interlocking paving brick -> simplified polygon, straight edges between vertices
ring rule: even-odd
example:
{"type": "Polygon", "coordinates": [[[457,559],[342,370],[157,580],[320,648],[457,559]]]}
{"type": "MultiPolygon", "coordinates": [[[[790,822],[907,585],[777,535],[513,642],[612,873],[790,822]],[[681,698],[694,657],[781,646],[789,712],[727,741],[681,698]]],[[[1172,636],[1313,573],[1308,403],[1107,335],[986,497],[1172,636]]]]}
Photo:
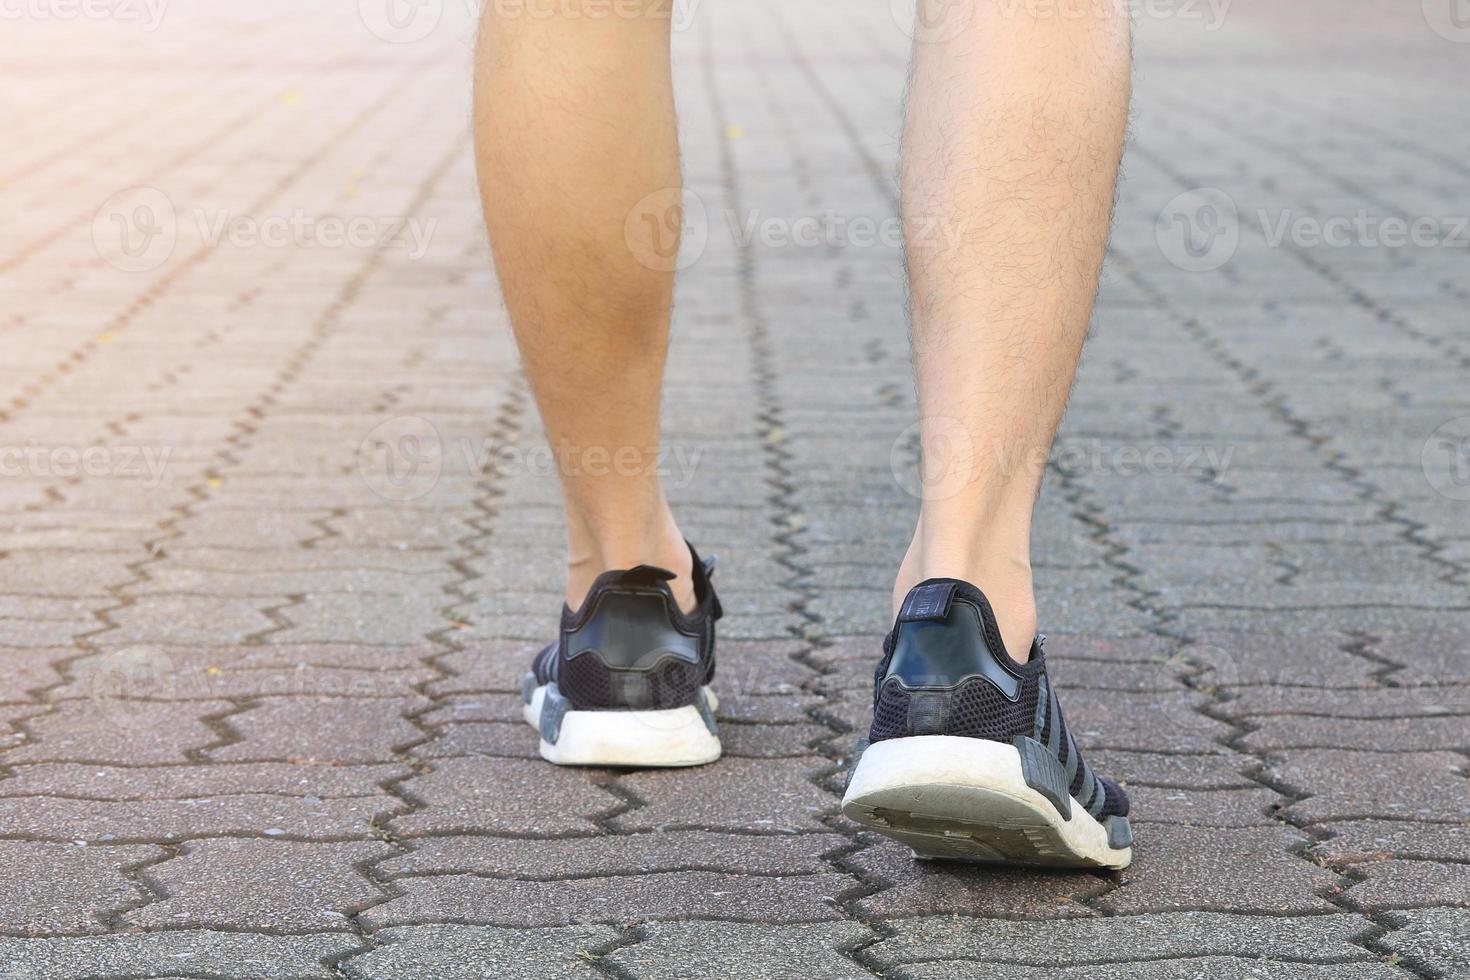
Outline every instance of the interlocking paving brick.
{"type": "Polygon", "coordinates": [[[33,703],[35,691],[51,687],[62,682],[63,678],[53,666],[62,660],[77,656],[79,651],[69,648],[55,648],[24,649],[18,648],[0,649],[0,664],[4,664],[4,672],[0,679],[0,703],[33,703]]]}
{"type": "Polygon", "coordinates": [[[822,856],[845,846],[846,837],[825,833],[770,835],[732,834],[690,830],[617,835],[543,839],[460,836],[427,838],[413,842],[411,852],[385,861],[377,869],[383,875],[448,874],[458,872],[525,878],[559,878],[576,874],[607,875],[686,870],[728,871],[770,875],[818,873],[831,870],[822,856]]]}
{"type": "Polygon", "coordinates": [[[598,785],[599,771],[548,765],[540,760],[465,757],[433,761],[432,770],[402,784],[400,788],[409,798],[423,802],[423,808],[391,820],[392,832],[401,835],[486,832],[524,834],[586,834],[599,830],[597,821],[625,805],[621,799],[598,785]]]}
{"type": "Polygon", "coordinates": [[[1292,959],[1277,960],[1224,956],[1206,956],[1136,962],[1124,961],[1067,968],[1013,966],[967,962],[947,962],[900,967],[889,975],[900,980],[1196,980],[1207,977],[1213,980],[1262,980],[1269,977],[1288,976],[1302,980],[1406,980],[1411,974],[1385,963],[1354,962],[1334,965],[1304,964],[1292,959]]]}
{"type": "Polygon", "coordinates": [[[272,930],[295,929],[331,930],[351,928],[346,915],[380,901],[385,894],[357,869],[359,864],[393,853],[391,846],[380,842],[302,842],[286,840],[217,838],[183,844],[175,857],[146,869],[144,875],[165,897],[123,916],[127,925],[146,928],[179,927],[272,930]]]}
{"type": "Polygon", "coordinates": [[[605,959],[640,980],[681,980],[690,976],[719,977],[757,977],[798,976],[812,980],[868,980],[870,973],[839,952],[871,937],[869,931],[857,923],[845,922],[781,926],[740,924],[724,922],[661,922],[639,929],[639,943],[617,949],[605,959]]]}
{"type": "Polygon", "coordinates": [[[1230,726],[1202,714],[1199,710],[1207,701],[1206,697],[1190,692],[1179,691],[1168,693],[1136,693],[1114,692],[1105,697],[1069,697],[1064,708],[1068,724],[1080,746],[1147,751],[1158,747],[1157,732],[1168,732],[1167,746],[1171,751],[1203,753],[1217,749],[1221,740],[1233,734],[1230,726]]]}
{"type": "Polygon", "coordinates": [[[102,697],[94,699],[61,702],[49,713],[27,721],[29,736],[26,743],[5,754],[6,763],[39,762],[90,762],[102,764],[136,765],[190,762],[192,753],[222,740],[220,732],[201,720],[233,711],[235,706],[227,701],[200,701],[165,703],[102,697]]]}
{"type": "Polygon", "coordinates": [[[1347,894],[1351,901],[1370,908],[1407,908],[1437,905],[1470,906],[1470,864],[1445,862],[1396,860],[1369,861],[1356,865],[1354,871],[1366,877],[1365,881],[1351,885],[1347,894]]]}
{"type": "Polygon", "coordinates": [[[1470,687],[1383,687],[1361,690],[1274,687],[1242,690],[1231,699],[1219,705],[1219,710],[1230,717],[1248,719],[1264,716],[1290,714],[1315,715],[1349,719],[1387,719],[1452,715],[1460,716],[1466,726],[1470,728],[1470,720],[1463,720],[1470,712],[1470,687]]]}
{"type": "Polygon", "coordinates": [[[1242,748],[1252,752],[1270,752],[1296,748],[1336,748],[1381,751],[1428,751],[1464,749],[1470,742],[1470,724],[1462,717],[1426,717],[1383,719],[1343,719],[1293,715],[1254,718],[1259,727],[1241,739],[1242,748]]]}
{"type": "Polygon", "coordinates": [[[12,840],[0,840],[0,863],[12,884],[0,898],[0,918],[8,931],[29,934],[101,932],[109,915],[146,901],[149,893],[126,873],[127,869],[167,856],[161,848],[146,846],[113,846],[97,847],[12,840]]]}
{"type": "Polygon", "coordinates": [[[229,717],[228,725],[241,736],[240,740],[210,751],[210,758],[217,761],[302,760],[339,764],[366,763],[393,761],[396,752],[425,737],[424,732],[406,717],[427,707],[430,702],[415,698],[360,698],[294,697],[255,700],[247,710],[229,717]]]}
{"type": "Polygon", "coordinates": [[[1050,918],[1096,915],[1085,903],[1108,889],[1107,879],[1095,874],[1042,871],[916,860],[909,849],[889,839],[863,834],[864,848],[845,859],[868,880],[876,879],[881,890],[857,900],[856,907],[864,916],[891,917],[944,914],[961,908],[974,915],[1050,918]]]}
{"type": "Polygon", "coordinates": [[[1373,959],[1369,951],[1353,943],[1371,928],[1357,915],[1342,914],[1280,917],[1198,911],[1158,913],[1149,915],[1049,921],[978,919],[959,915],[901,919],[893,924],[893,934],[866,949],[866,958],[883,968],[924,960],[960,959],[1055,967],[1076,966],[1135,958],[1144,959],[1198,956],[1278,957],[1299,962],[1336,962],[1373,959]]]}
{"type": "Polygon", "coordinates": [[[1392,913],[1390,918],[1399,927],[1381,938],[1382,944],[1403,958],[1446,976],[1460,976],[1470,974],[1470,910],[1462,908],[1426,908],[1392,913]]]}
{"type": "Polygon", "coordinates": [[[584,925],[555,928],[500,928],[462,925],[434,924],[382,929],[371,936],[376,948],[343,961],[339,967],[344,975],[359,980],[396,980],[408,977],[433,977],[437,980],[477,980],[499,976],[541,980],[589,980],[605,975],[590,961],[597,949],[610,945],[619,934],[609,926],[584,925]]]}
{"type": "Polygon", "coordinates": [[[1248,788],[1257,784],[1243,773],[1257,762],[1252,757],[1229,753],[1222,748],[1217,754],[1178,754],[1166,751],[1150,752],[1084,748],[1085,757],[1095,770],[1131,786],[1140,785],[1202,789],[1248,788]]]}
{"type": "Polygon", "coordinates": [[[719,917],[773,923],[816,921],[842,918],[838,898],[857,884],[855,879],[839,874],[756,876],[690,871],[546,881],[521,881],[460,874],[396,879],[395,884],[404,894],[365,912],[360,918],[372,928],[443,919],[489,925],[543,926],[590,922],[617,922],[656,918],[719,917]]]}
{"type": "Polygon", "coordinates": [[[6,964],[6,975],[20,980],[88,980],[101,977],[128,976],[166,977],[175,974],[237,980],[278,980],[284,976],[309,980],[332,980],[336,975],[328,962],[362,945],[360,937],[341,934],[287,936],[211,931],[178,930],[161,932],[115,934],[107,936],[20,939],[0,937],[0,961],[6,964]]]}
{"type": "Polygon", "coordinates": [[[1275,633],[1198,633],[1180,653],[1185,660],[1202,668],[1201,683],[1219,688],[1247,685],[1302,685],[1314,688],[1360,688],[1371,685],[1383,668],[1382,664],[1348,651],[1347,646],[1355,640],[1341,633],[1293,637],[1287,649],[1275,633]]]}
{"type": "Polygon", "coordinates": [[[12,766],[6,779],[0,780],[0,797],[53,795],[115,801],[200,798],[218,794],[272,794],[329,798],[372,796],[379,792],[379,784],[411,775],[411,768],[401,765],[344,766],[273,763],[123,767],[54,763],[12,766]]]}
{"type": "Polygon", "coordinates": [[[1117,914],[1190,909],[1271,913],[1319,911],[1329,907],[1320,895],[1338,886],[1335,874],[1291,853],[1307,844],[1307,837],[1287,827],[1207,828],[1150,824],[1135,835],[1132,866],[1118,874],[1118,887],[1095,899],[1097,905],[1117,914]]]}
{"type": "Polygon", "coordinates": [[[1373,860],[1394,855],[1415,858],[1455,861],[1470,853],[1470,827],[1463,823],[1425,823],[1412,821],[1363,820],[1347,820],[1319,825],[1318,829],[1325,831],[1332,836],[1312,845],[1312,852],[1327,860],[1354,861],[1373,860]]]}
{"type": "Polygon", "coordinates": [[[1375,631],[1372,653],[1384,659],[1402,665],[1401,669],[1391,672],[1388,676],[1397,684],[1470,684],[1470,632],[1455,624],[1438,624],[1434,629],[1411,633],[1375,631]]]}
{"type": "Polygon", "coordinates": [[[1130,818],[1133,823],[1161,823],[1199,826],[1232,827],[1269,825],[1276,822],[1273,809],[1285,801],[1276,793],[1263,787],[1235,789],[1189,790],[1173,787],[1162,788],[1130,785],[1126,787],[1131,804],[1130,818]]]}
{"type": "Polygon", "coordinates": [[[1393,753],[1320,749],[1282,751],[1274,755],[1268,770],[1272,778],[1308,796],[1288,806],[1285,814],[1294,821],[1315,822],[1373,817],[1425,821],[1470,821],[1470,784],[1463,775],[1464,757],[1450,752],[1413,752],[1393,753]]]}
{"type": "Polygon", "coordinates": [[[624,831],[691,826],[719,829],[769,831],[821,829],[821,817],[836,810],[838,800],[810,780],[828,766],[825,760],[809,758],[767,759],[724,758],[711,765],[687,770],[651,770],[632,773],[617,780],[619,787],[633,794],[644,804],[615,818],[612,824],[624,831]]]}

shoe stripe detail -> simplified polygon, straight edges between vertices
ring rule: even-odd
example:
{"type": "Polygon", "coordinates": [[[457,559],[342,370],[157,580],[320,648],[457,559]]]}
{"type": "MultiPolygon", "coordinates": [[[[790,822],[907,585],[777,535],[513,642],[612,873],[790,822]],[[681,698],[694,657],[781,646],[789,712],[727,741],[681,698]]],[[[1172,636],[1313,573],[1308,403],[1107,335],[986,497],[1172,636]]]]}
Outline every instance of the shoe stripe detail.
{"type": "Polygon", "coordinates": [[[1047,739],[1047,749],[1060,758],[1061,733],[1063,726],[1062,718],[1054,690],[1048,685],[1048,696],[1050,723],[1050,729],[1047,739]]]}
{"type": "Polygon", "coordinates": [[[1083,762],[1084,780],[1081,793],[1076,795],[1076,799],[1082,803],[1084,809],[1092,813],[1092,805],[1096,796],[1099,785],[1090,767],[1083,762]]]}
{"type": "Polygon", "coordinates": [[[1066,761],[1066,775],[1068,788],[1075,783],[1078,771],[1082,764],[1080,754],[1076,746],[1075,741],[1069,732],[1067,737],[1068,757],[1066,761]]]}
{"type": "Polygon", "coordinates": [[[1039,688],[1032,737],[1034,741],[1043,742],[1046,736],[1046,729],[1049,718],[1049,685],[1047,679],[1044,674],[1039,680],[1039,688]]]}

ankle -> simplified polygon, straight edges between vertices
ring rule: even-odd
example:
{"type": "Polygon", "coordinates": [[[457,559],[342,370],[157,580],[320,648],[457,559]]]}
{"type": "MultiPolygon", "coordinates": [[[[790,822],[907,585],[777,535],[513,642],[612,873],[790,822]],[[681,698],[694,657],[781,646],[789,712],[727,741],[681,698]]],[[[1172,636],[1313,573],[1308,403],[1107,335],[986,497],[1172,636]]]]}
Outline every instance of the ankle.
{"type": "Polygon", "coordinates": [[[981,590],[990,602],[1008,654],[1016,661],[1023,663],[1028,660],[1037,629],[1038,618],[1029,559],[1022,556],[1008,557],[977,551],[980,557],[950,553],[926,554],[921,545],[912,546],[895,582],[894,597],[895,614],[909,590],[922,581],[933,578],[952,578],[968,582],[981,590]]]}
{"type": "Polygon", "coordinates": [[[568,607],[578,609],[597,576],[609,571],[629,569],[641,564],[665,568],[675,573],[676,578],[668,583],[676,601],[684,612],[691,612],[696,606],[692,575],[692,557],[688,546],[670,516],[668,525],[644,534],[611,536],[580,547],[575,545],[569,549],[565,594],[568,607]]]}

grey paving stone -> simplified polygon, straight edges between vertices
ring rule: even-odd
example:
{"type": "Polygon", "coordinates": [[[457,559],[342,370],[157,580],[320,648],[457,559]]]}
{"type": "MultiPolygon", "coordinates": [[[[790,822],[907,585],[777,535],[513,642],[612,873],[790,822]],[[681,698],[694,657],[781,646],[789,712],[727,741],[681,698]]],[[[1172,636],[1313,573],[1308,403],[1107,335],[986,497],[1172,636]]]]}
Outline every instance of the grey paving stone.
{"type": "Polygon", "coordinates": [[[892,935],[867,948],[865,957],[884,968],[925,960],[961,959],[1049,967],[1081,966],[1131,958],[1150,959],[1197,956],[1277,957],[1293,961],[1328,963],[1372,959],[1372,954],[1354,942],[1371,928],[1357,915],[1339,914],[1281,917],[1199,911],[1157,913],[1148,915],[1047,921],[1006,920],[943,916],[896,920],[892,935]]]}
{"type": "Polygon", "coordinates": [[[203,721],[205,717],[225,715],[236,707],[225,701],[165,703],[105,698],[61,702],[49,713],[29,720],[25,725],[29,735],[26,743],[5,754],[7,763],[38,762],[86,762],[99,764],[138,765],[190,762],[191,754],[221,740],[220,732],[203,721]]]}
{"type": "Polygon", "coordinates": [[[544,926],[591,922],[625,922],[656,918],[723,917],[744,921],[779,923],[831,920],[843,917],[836,901],[857,882],[840,874],[751,876],[696,871],[657,873],[548,881],[520,881],[459,874],[398,879],[395,884],[404,894],[366,911],[360,918],[372,928],[438,920],[509,926],[544,926]]]}
{"type": "Polygon", "coordinates": [[[411,775],[410,767],[399,765],[334,766],[281,763],[251,763],[207,766],[195,765],[136,767],[65,764],[13,765],[7,778],[0,781],[0,796],[63,796],[110,801],[201,798],[217,794],[271,794],[325,798],[370,797],[378,794],[382,783],[411,775]]]}
{"type": "Polygon", "coordinates": [[[508,929],[478,926],[435,924],[383,929],[372,935],[373,949],[345,960],[339,967],[344,975],[359,980],[395,980],[407,977],[434,977],[440,980],[477,980],[499,976],[543,980],[603,977],[592,961],[598,949],[611,944],[619,935],[611,927],[586,925],[557,928],[530,928],[508,929]]]}
{"type": "Polygon", "coordinates": [[[1263,787],[1231,789],[1195,790],[1172,787],[1125,786],[1131,801],[1130,819],[1133,824],[1150,823],[1211,827],[1265,826],[1277,822],[1273,810],[1286,801],[1280,795],[1263,787]]]}
{"type": "Polygon", "coordinates": [[[1391,918],[1399,927],[1381,938],[1380,942],[1405,960],[1448,977],[1470,974],[1470,910],[1462,908],[1427,908],[1416,910],[1392,913],[1391,918]]]}
{"type": "Polygon", "coordinates": [[[1247,734],[1240,742],[1244,750],[1254,752],[1270,752],[1296,748],[1336,748],[1378,751],[1421,751],[1460,750],[1470,744],[1470,722],[1460,717],[1426,717],[1383,719],[1342,719],[1293,715],[1289,716],[1269,716],[1259,719],[1259,727],[1247,734]]]}
{"type": "Polygon", "coordinates": [[[99,800],[22,796],[0,799],[0,819],[7,832],[38,840],[106,842],[164,842],[222,834],[265,834],[303,838],[375,837],[374,818],[403,807],[398,799],[385,795],[326,800],[309,796],[293,798],[262,794],[246,795],[222,794],[181,800],[99,800]]]}
{"type": "Polygon", "coordinates": [[[446,833],[584,834],[600,830],[597,821],[623,807],[623,800],[598,785],[598,771],[554,766],[539,760],[463,757],[435,761],[430,771],[400,785],[404,795],[422,804],[418,810],[392,819],[390,827],[397,836],[446,833]]]}
{"type": "Polygon", "coordinates": [[[1377,860],[1390,856],[1451,861],[1461,860],[1470,850],[1470,827],[1462,823],[1424,823],[1412,821],[1366,820],[1345,820],[1320,825],[1316,828],[1331,834],[1329,838],[1312,844],[1312,851],[1324,859],[1336,861],[1354,861],[1377,860]]]}
{"type": "Polygon", "coordinates": [[[1187,789],[1213,789],[1248,788],[1258,785],[1242,773],[1258,763],[1253,757],[1230,753],[1222,748],[1217,754],[1178,754],[1167,752],[1143,752],[1094,748],[1087,751],[1086,758],[1097,771],[1131,786],[1179,787],[1187,789]]]}
{"type": "MultiPolygon", "coordinates": [[[[1230,717],[1243,719],[1286,714],[1314,715],[1348,719],[1394,719],[1453,715],[1463,718],[1470,713],[1470,687],[1380,687],[1362,690],[1330,690],[1277,687],[1246,689],[1219,705],[1219,710],[1230,717]]],[[[1470,729],[1470,720],[1463,722],[1470,729]]]]}
{"type": "Polygon", "coordinates": [[[358,870],[360,864],[393,853],[391,846],[380,842],[300,842],[287,840],[219,838],[184,843],[175,857],[146,869],[143,874],[165,896],[122,917],[128,926],[148,928],[217,928],[247,930],[312,929],[318,931],[351,929],[347,915],[382,900],[384,893],[358,870]]]}
{"type": "Polygon", "coordinates": [[[562,878],[579,874],[608,875],[687,870],[740,872],[751,874],[813,874],[832,870],[822,857],[846,846],[846,837],[824,833],[775,835],[729,834],[692,830],[554,839],[502,838],[463,836],[425,838],[413,843],[411,852],[385,861],[376,869],[386,876],[467,873],[523,878],[562,878]]]}
{"type": "Polygon", "coordinates": [[[283,936],[199,930],[174,931],[60,938],[0,938],[0,961],[5,962],[6,977],[15,980],[89,980],[93,978],[132,976],[165,977],[173,974],[234,980],[275,980],[287,976],[304,980],[329,980],[337,975],[327,963],[361,945],[360,937],[342,934],[283,936]]]}
{"type": "Polygon", "coordinates": [[[1470,819],[1470,784],[1463,776],[1464,757],[1450,752],[1392,752],[1315,750],[1284,750],[1273,757],[1268,771],[1272,778],[1308,796],[1288,806],[1285,814],[1294,821],[1317,822],[1375,817],[1404,820],[1465,822],[1470,819]]]}
{"type": "Polygon", "coordinates": [[[883,918],[946,914],[960,908],[971,914],[1050,919],[1098,914],[1085,903],[1108,890],[1108,879],[1098,874],[1055,872],[916,860],[910,849],[887,838],[865,834],[860,838],[866,846],[845,860],[878,890],[857,900],[855,907],[862,915],[883,918]]]}
{"type": "Polygon", "coordinates": [[[27,934],[102,932],[111,915],[146,901],[149,893],[128,874],[135,866],[167,856],[164,850],[149,846],[88,847],[75,844],[52,844],[13,840],[0,841],[0,862],[10,883],[0,900],[0,920],[7,924],[9,931],[27,934]]]}
{"type": "Polygon", "coordinates": [[[1204,696],[1192,692],[1142,693],[1111,692],[1104,696],[1078,691],[1066,697],[1064,709],[1069,727],[1085,753],[1090,748],[1201,753],[1217,750],[1223,740],[1234,734],[1230,727],[1201,713],[1199,709],[1208,702],[1204,696]]]}
{"type": "Polygon", "coordinates": [[[228,726],[240,735],[239,740],[209,751],[209,758],[218,761],[299,761],[329,764],[356,764],[394,761],[396,752],[426,737],[423,731],[406,717],[428,707],[429,702],[416,698],[355,698],[295,697],[259,699],[243,712],[230,716],[228,726]]]}
{"type": "Polygon", "coordinates": [[[606,960],[639,980],[678,980],[692,976],[743,978],[798,976],[815,980],[866,980],[872,975],[841,952],[871,937],[871,933],[859,923],[844,922],[778,926],[722,922],[660,922],[639,929],[639,943],[614,950],[606,960]]]}
{"type": "Polygon", "coordinates": [[[1135,835],[1133,864],[1117,876],[1117,887],[1095,899],[1095,904],[1115,914],[1135,914],[1153,911],[1196,909],[1260,913],[1315,912],[1330,908],[1322,895],[1340,884],[1335,874],[1291,853],[1307,844],[1307,837],[1286,827],[1204,828],[1151,824],[1135,835]]]}
{"type": "Polygon", "coordinates": [[[1384,861],[1368,861],[1354,867],[1367,880],[1351,885],[1347,893],[1350,900],[1367,908],[1409,908],[1438,905],[1470,906],[1470,865],[1462,863],[1446,863],[1395,859],[1384,861]]]}
{"type": "Polygon", "coordinates": [[[1404,684],[1461,684],[1470,682],[1470,631],[1458,622],[1436,624],[1436,628],[1415,632],[1376,631],[1372,652],[1382,658],[1403,666],[1389,675],[1394,682],[1404,684]]]}
{"type": "Polygon", "coordinates": [[[936,963],[900,968],[891,975],[902,980],[1059,980],[1197,980],[1204,978],[1223,980],[1262,980],[1282,976],[1311,980],[1346,980],[1358,978],[1369,980],[1406,980],[1411,974],[1388,964],[1356,962],[1336,965],[1303,964],[1293,960],[1254,959],[1226,956],[1205,957],[1099,964],[1058,970],[1050,967],[1001,966],[992,964],[965,962],[936,963]]]}
{"type": "Polygon", "coordinates": [[[618,816],[612,822],[621,831],[686,827],[770,832],[821,829],[821,816],[836,811],[838,799],[811,781],[829,765],[823,759],[809,758],[756,759],[726,758],[710,765],[686,770],[647,770],[620,777],[617,784],[644,804],[618,816]]]}

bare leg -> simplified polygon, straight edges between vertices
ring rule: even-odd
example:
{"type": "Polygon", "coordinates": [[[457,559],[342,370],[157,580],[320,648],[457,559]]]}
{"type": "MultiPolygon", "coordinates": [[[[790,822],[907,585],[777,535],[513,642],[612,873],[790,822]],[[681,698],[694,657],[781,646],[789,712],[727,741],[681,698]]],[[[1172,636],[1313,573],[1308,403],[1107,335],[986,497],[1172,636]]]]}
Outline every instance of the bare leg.
{"type": "Polygon", "coordinates": [[[669,330],[673,272],[646,259],[669,244],[635,239],[669,231],[627,219],[643,199],[662,190],[659,201],[676,200],[681,183],[669,55],[670,22],[659,0],[618,6],[618,16],[581,16],[580,0],[565,0],[525,17],[526,8],[488,4],[482,21],[476,65],[475,134],[481,191],[494,257],[513,327],[549,439],[559,461],[569,543],[566,601],[575,608],[599,572],[646,563],[670,568],[681,576],[673,588],[686,609],[693,606],[689,554],[665,498],[654,464],[659,437],[659,401],[669,330]]]}
{"type": "Polygon", "coordinates": [[[956,0],[945,7],[947,41],[916,41],[902,152],[902,209],[909,240],[912,327],[927,488],[914,537],[895,583],[895,608],[911,586],[928,577],[954,577],[973,582],[990,596],[1009,653],[1024,661],[1036,628],[1029,544],[1033,506],[1043,466],[1065,406],[1088,324],[1105,246],[1130,92],[1130,35],[1126,4],[1107,0],[1036,4],[956,0]]]}

